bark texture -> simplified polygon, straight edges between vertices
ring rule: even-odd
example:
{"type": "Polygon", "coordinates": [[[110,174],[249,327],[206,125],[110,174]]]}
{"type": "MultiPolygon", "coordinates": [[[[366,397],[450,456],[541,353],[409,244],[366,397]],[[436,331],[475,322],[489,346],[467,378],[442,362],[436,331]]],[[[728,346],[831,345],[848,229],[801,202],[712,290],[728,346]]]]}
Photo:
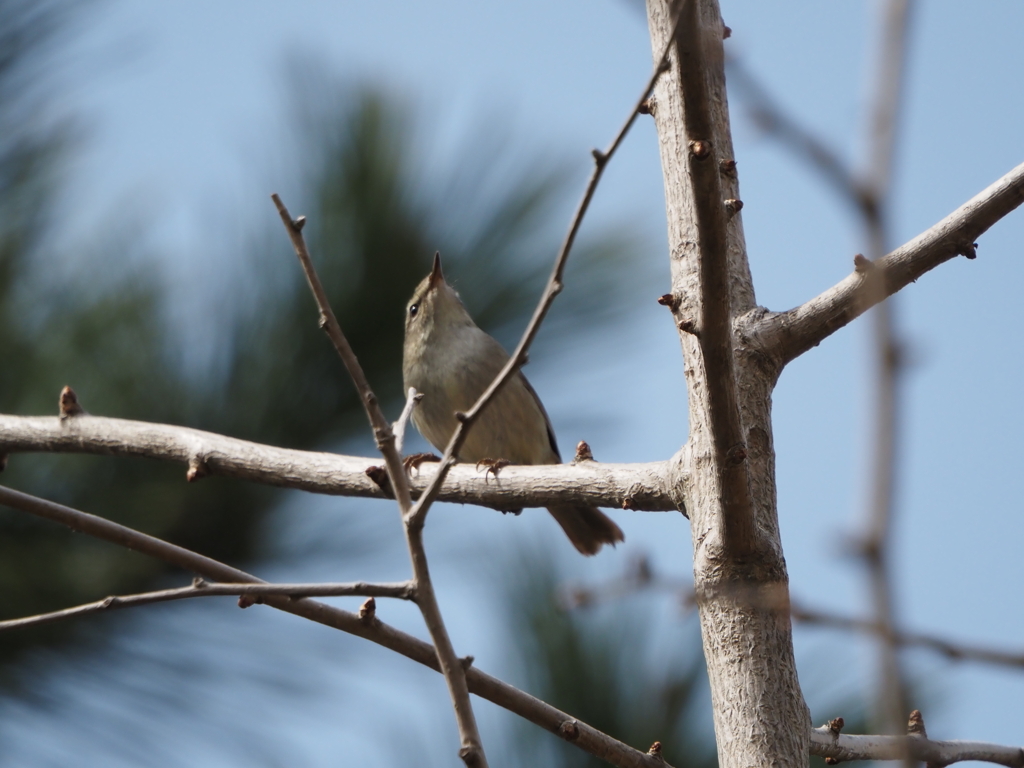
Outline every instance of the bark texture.
{"type": "Polygon", "coordinates": [[[789,614],[788,580],[778,526],[771,420],[771,392],[779,372],[778,364],[747,342],[737,320],[756,307],[739,214],[740,202],[725,95],[723,28],[717,1],[699,0],[671,4],[666,0],[647,0],[653,51],[659,56],[671,33],[676,12],[684,14],[677,33],[669,70],[656,87],[653,111],[657,126],[665,184],[675,320],[679,326],[689,398],[690,435],[687,447],[689,475],[685,483],[686,507],[692,522],[695,584],[712,697],[721,768],[806,765],[810,719],[797,679],[789,614]]]}
{"type": "MultiPolygon", "coordinates": [[[[31,452],[84,453],[115,456],[132,456],[179,462],[195,470],[189,480],[215,475],[324,494],[385,499],[383,488],[367,473],[380,462],[370,458],[281,448],[184,427],[87,415],[59,419],[55,416],[28,417],[0,414],[0,459],[7,454],[31,452]]],[[[475,504],[505,510],[543,506],[572,501],[619,509],[662,512],[684,510],[682,491],[668,484],[670,462],[661,461],[635,464],[609,464],[587,459],[572,464],[508,466],[496,476],[472,464],[455,465],[446,477],[437,498],[442,501],[475,504]]],[[[426,462],[412,472],[409,482],[414,499],[424,492],[438,471],[438,463],[426,462]]],[[[671,479],[676,486],[686,470],[672,465],[671,479]]]]}

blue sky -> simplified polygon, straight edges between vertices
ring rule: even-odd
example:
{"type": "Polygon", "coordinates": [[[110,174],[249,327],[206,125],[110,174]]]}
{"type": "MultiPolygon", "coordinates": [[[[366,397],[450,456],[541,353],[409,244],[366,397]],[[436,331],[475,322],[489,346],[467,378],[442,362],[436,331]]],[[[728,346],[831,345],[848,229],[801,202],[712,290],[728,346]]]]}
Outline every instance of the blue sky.
{"type": "MultiPolygon", "coordinates": [[[[424,3],[248,2],[139,3],[111,0],[84,17],[61,78],[62,104],[90,129],[68,193],[64,237],[70,242],[125,211],[144,217],[180,312],[209,317],[238,265],[224,259],[254,222],[273,221],[269,192],[287,192],[289,148],[285,66],[290,57],[305,56],[339,78],[378,83],[416,106],[423,132],[424,167],[458,156],[461,137],[488,118],[499,119],[518,143],[579,165],[581,184],[590,147],[606,145],[651,71],[650,45],[640,4],[624,0],[424,3]]],[[[977,261],[953,260],[902,292],[895,312],[915,363],[905,384],[896,535],[898,607],[905,626],[979,644],[1023,648],[1024,506],[1020,498],[1018,444],[1024,421],[1020,400],[1024,212],[1018,211],[981,238],[977,261]]],[[[602,181],[587,227],[630,221],[649,243],[635,295],[614,296],[623,321],[601,338],[539,357],[529,372],[566,446],[585,436],[601,461],[638,461],[669,457],[686,439],[686,407],[679,348],[666,312],[652,300],[668,287],[663,198],[654,127],[641,120],[602,181]]],[[[897,243],[908,240],[1024,160],[1024,104],[1016,74],[1023,70],[1024,5],[1008,0],[974,5],[930,0],[913,15],[906,106],[897,155],[893,231],[897,243]]],[[[365,701],[401,712],[423,701],[438,711],[416,727],[454,731],[439,682],[383,654],[273,617],[221,618],[207,607],[141,616],[122,642],[144,644],[178,626],[181,657],[206,654],[226,685],[200,689],[222,705],[276,719],[283,739],[302,744],[310,765],[328,765],[339,749],[357,755],[352,727],[324,729],[340,712],[357,724],[365,701]],[[318,683],[282,708],[248,669],[232,671],[230,650],[208,651],[235,622],[257,628],[249,641],[286,666],[289,646],[330,654],[334,644],[367,660],[365,669],[304,673],[318,683]],[[174,616],[204,619],[209,628],[185,633],[174,616]]],[[[780,516],[794,597],[808,604],[856,614],[864,608],[865,581],[842,547],[862,516],[870,406],[867,323],[858,321],[797,361],[784,374],[774,397],[780,516]]],[[[875,8],[869,3],[723,2],[723,13],[734,34],[728,45],[795,115],[852,160],[859,160],[875,8]]],[[[785,310],[826,289],[850,272],[853,254],[865,248],[854,220],[817,177],[755,130],[735,96],[731,101],[747,243],[760,304],[785,310]]],[[[1018,717],[1024,673],[948,662],[917,652],[907,658],[934,704],[924,715],[934,737],[1024,743],[1018,717]]],[[[495,536],[495,521],[471,509],[447,508],[431,517],[443,596],[457,646],[490,671],[502,669],[501,630],[477,618],[488,597],[460,568],[471,541],[495,536]]],[[[62,716],[27,708],[8,715],[23,733],[53,733],[55,765],[63,748],[113,766],[88,739],[89,725],[119,711],[116,682],[130,673],[111,661],[104,686],[69,670],[43,680],[71,702],[62,716]]],[[[872,646],[860,640],[798,628],[797,650],[805,683],[830,701],[870,685],[872,646]]],[[[691,566],[689,528],[677,516],[617,513],[628,543],[613,554],[575,565],[582,578],[617,574],[631,555],[646,550],[663,570],[686,576],[691,566]]],[[[300,547],[339,514],[339,502],[302,498],[282,511],[282,526],[300,547]]],[[[174,736],[171,764],[210,765],[244,764],[202,729],[174,736]]],[[[372,563],[310,557],[307,576],[401,578],[372,563]]],[[[1,725],[30,765],[50,760],[1,725]]],[[[523,515],[525,538],[547,530],[539,515],[523,515]]],[[[414,630],[417,617],[395,608],[398,623],[414,630]]]]}

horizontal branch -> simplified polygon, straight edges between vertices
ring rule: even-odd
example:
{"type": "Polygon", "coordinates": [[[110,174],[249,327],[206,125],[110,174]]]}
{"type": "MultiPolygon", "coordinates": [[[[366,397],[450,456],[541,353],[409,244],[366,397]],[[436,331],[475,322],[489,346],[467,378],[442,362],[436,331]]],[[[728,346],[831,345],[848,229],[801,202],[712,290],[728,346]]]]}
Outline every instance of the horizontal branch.
{"type": "Polygon", "coordinates": [[[56,611],[15,619],[0,621],[0,631],[31,627],[89,614],[125,608],[200,597],[227,596],[251,596],[261,598],[272,595],[285,596],[294,599],[305,597],[349,596],[388,597],[415,601],[415,590],[412,582],[384,583],[353,582],[349,583],[256,584],[213,583],[197,578],[190,586],[119,596],[111,596],[101,600],[56,611]]]}
{"type": "Polygon", "coordinates": [[[804,624],[870,633],[878,635],[888,634],[889,641],[897,645],[923,647],[941,654],[954,661],[968,660],[1007,666],[1024,667],[1024,652],[1009,652],[996,649],[957,643],[928,634],[896,630],[886,632],[886,628],[875,621],[844,616],[799,607],[794,604],[791,608],[793,620],[804,624]]]}
{"type": "MultiPolygon", "coordinates": [[[[85,534],[129,548],[215,581],[263,584],[257,577],[207,557],[97,516],[0,486],[0,504],[48,519],[85,534]]],[[[633,748],[522,691],[471,666],[465,674],[470,691],[573,743],[580,748],[620,768],[671,768],[664,760],[633,748]]],[[[306,598],[296,600],[288,597],[268,596],[264,604],[374,642],[436,671],[440,671],[436,651],[432,645],[384,623],[374,614],[366,617],[306,598]]],[[[462,660],[469,665],[471,659],[462,660]]]]}
{"type": "Polygon", "coordinates": [[[885,298],[897,292],[935,267],[961,254],[974,259],[976,239],[993,225],[1024,202],[1024,164],[1021,164],[922,234],[875,262],[859,261],[855,271],[837,285],[802,305],[786,312],[771,313],[755,318],[747,334],[756,338],[764,353],[784,364],[811,348],[885,298]]]}
{"type": "Polygon", "coordinates": [[[814,755],[839,761],[866,760],[903,760],[907,758],[933,766],[944,766],[952,763],[969,760],[995,763],[1013,768],[1024,768],[1024,750],[1018,747],[1010,747],[979,742],[957,741],[934,741],[918,735],[894,736],[837,734],[827,726],[812,729],[810,753],[814,755]]]}
{"type": "MultiPolygon", "coordinates": [[[[959,643],[929,634],[891,629],[876,621],[806,608],[794,601],[789,604],[792,620],[800,624],[881,635],[894,644],[906,647],[921,647],[941,654],[954,661],[971,661],[1024,668],[1024,651],[1015,652],[980,646],[959,643]]],[[[562,605],[569,610],[610,602],[640,592],[666,592],[677,597],[678,601],[689,610],[697,605],[692,585],[688,580],[663,575],[653,570],[649,559],[645,556],[633,561],[626,572],[598,584],[569,586],[562,594],[562,605]]],[[[763,594],[755,592],[745,597],[737,592],[737,597],[757,600],[753,605],[763,606],[763,594]]]]}
{"type": "MultiPolygon", "coordinates": [[[[61,420],[57,417],[27,417],[0,414],[0,455],[22,452],[83,453],[141,457],[182,462],[190,467],[190,478],[214,474],[253,482],[332,495],[385,498],[385,493],[365,472],[376,463],[368,458],[274,447],[184,427],[85,415],[61,420]],[[191,467],[202,468],[195,474],[191,467]]],[[[503,469],[497,479],[471,465],[456,465],[443,484],[439,497],[442,501],[477,504],[497,509],[544,507],[570,498],[581,503],[643,511],[669,511],[678,509],[666,486],[667,463],[611,464],[586,461],[573,465],[510,466],[503,469]]],[[[423,463],[410,479],[413,495],[418,497],[436,472],[437,464],[423,463]]]]}

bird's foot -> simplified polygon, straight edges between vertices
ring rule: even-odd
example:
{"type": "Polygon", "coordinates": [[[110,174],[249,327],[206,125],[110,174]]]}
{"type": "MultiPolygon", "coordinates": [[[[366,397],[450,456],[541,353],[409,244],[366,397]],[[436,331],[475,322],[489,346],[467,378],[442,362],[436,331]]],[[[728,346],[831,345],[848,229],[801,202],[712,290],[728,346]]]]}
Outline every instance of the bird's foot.
{"type": "Polygon", "coordinates": [[[509,460],[500,458],[496,459],[484,458],[477,462],[476,467],[478,472],[481,467],[485,467],[485,483],[488,475],[492,475],[497,478],[501,469],[512,464],[509,460]]]}
{"type": "Polygon", "coordinates": [[[425,462],[440,462],[441,458],[433,453],[428,452],[412,454],[403,458],[403,466],[407,474],[414,469],[418,471],[420,465],[425,462]]]}

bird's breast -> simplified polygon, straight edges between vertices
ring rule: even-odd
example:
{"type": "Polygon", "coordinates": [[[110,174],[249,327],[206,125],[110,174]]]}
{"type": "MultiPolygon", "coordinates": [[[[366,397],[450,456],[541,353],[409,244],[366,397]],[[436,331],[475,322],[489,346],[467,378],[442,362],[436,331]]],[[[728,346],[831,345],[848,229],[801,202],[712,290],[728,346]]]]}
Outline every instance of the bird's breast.
{"type": "MultiPolygon", "coordinates": [[[[430,443],[440,450],[444,449],[458,425],[455,411],[468,412],[506,363],[508,356],[498,343],[478,329],[472,329],[478,333],[458,336],[448,345],[431,344],[427,354],[418,359],[404,361],[405,388],[414,387],[425,395],[411,416],[417,428],[430,443]]],[[[558,458],[550,444],[546,415],[518,372],[510,379],[485,408],[471,428],[458,457],[461,461],[475,462],[485,458],[506,459],[515,464],[536,464],[557,463],[558,458]]]]}

